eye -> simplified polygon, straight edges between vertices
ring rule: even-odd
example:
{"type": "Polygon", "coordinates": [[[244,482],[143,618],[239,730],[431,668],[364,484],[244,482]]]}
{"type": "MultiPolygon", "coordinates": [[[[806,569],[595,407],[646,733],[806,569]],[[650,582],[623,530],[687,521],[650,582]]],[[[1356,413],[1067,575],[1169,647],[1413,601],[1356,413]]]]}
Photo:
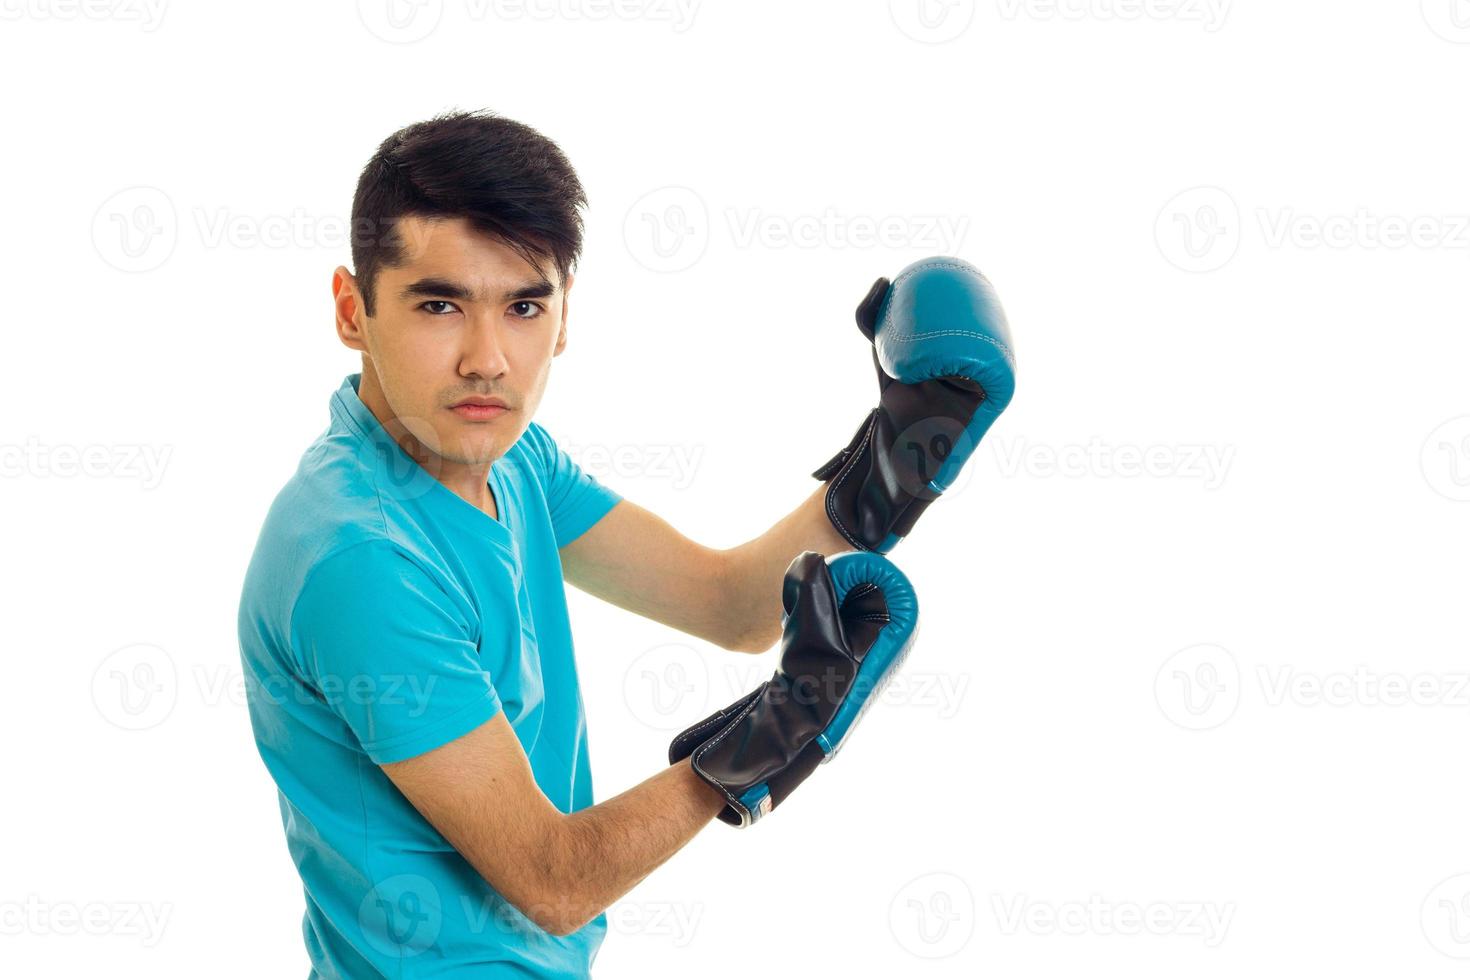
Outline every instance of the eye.
{"type": "Polygon", "coordinates": [[[431,300],[420,304],[419,308],[424,310],[432,315],[439,316],[446,315],[447,313],[457,311],[452,303],[448,301],[436,300],[431,300]]]}
{"type": "Polygon", "coordinates": [[[528,308],[528,312],[524,314],[517,314],[518,318],[529,319],[534,318],[544,312],[544,308],[540,304],[529,301],[520,301],[512,305],[511,309],[514,311],[523,308],[528,308]]]}

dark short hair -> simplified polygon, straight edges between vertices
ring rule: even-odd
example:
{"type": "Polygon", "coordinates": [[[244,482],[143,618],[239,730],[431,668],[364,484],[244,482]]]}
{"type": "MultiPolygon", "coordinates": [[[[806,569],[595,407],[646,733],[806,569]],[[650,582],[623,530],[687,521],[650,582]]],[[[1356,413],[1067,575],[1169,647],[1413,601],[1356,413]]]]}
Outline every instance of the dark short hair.
{"type": "Polygon", "coordinates": [[[397,220],[406,216],[464,218],[477,230],[498,239],[539,269],[547,258],[557,266],[563,285],[581,253],[583,241],[582,208],[586,208],[586,193],[561,148],[534,129],[486,110],[471,112],[451,112],[405,127],[383,141],[360,175],[351,208],[352,257],[367,316],[373,315],[376,279],[381,268],[402,263],[404,242],[396,231],[397,220]]]}

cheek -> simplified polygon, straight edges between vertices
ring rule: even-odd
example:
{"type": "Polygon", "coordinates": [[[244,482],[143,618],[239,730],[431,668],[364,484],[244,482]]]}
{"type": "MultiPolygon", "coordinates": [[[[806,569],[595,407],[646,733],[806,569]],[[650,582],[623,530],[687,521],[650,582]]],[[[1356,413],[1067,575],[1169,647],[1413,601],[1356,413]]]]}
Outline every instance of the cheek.
{"type": "Polygon", "coordinates": [[[502,336],[503,348],[516,371],[523,373],[537,373],[541,371],[543,363],[552,357],[556,344],[556,330],[524,326],[518,329],[509,326],[502,336]]]}
{"type": "Polygon", "coordinates": [[[391,358],[397,375],[411,382],[442,385],[444,372],[456,370],[461,354],[457,332],[446,328],[435,329],[431,324],[400,323],[400,325],[389,338],[385,338],[384,353],[391,358]]]}
{"type": "Polygon", "coordinates": [[[451,383],[458,362],[457,354],[434,342],[430,331],[401,329],[380,332],[374,355],[378,374],[385,389],[392,397],[396,410],[411,417],[425,417],[437,406],[436,397],[451,383]]]}

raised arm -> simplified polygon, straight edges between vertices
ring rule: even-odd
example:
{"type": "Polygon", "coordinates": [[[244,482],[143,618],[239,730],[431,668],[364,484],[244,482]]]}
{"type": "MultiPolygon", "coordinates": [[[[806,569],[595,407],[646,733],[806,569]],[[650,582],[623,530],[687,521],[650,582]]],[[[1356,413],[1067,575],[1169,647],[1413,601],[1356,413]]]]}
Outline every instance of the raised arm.
{"type": "Polygon", "coordinates": [[[791,512],[758,537],[731,549],[714,549],[692,541],[660,517],[625,498],[592,527],[560,550],[566,582],[620,607],[734,651],[763,653],[781,637],[781,578],[790,561],[805,550],[830,555],[853,548],[834,528],[824,509],[825,487],[819,487],[791,512]]]}
{"type": "Polygon", "coordinates": [[[722,809],[725,797],[693,773],[686,759],[613,798],[570,814],[562,814],[536,785],[527,757],[504,715],[500,713],[470,733],[414,758],[381,766],[400,791],[493,888],[545,931],[565,936],[586,924],[678,851],[722,809]]]}

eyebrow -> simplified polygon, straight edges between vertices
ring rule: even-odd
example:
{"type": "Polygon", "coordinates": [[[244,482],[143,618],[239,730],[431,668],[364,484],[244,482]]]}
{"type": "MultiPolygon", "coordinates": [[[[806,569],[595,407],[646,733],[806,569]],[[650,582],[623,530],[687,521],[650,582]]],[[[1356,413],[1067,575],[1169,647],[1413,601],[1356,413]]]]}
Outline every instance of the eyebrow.
{"type": "MultiPolygon", "coordinates": [[[[463,284],[455,281],[433,277],[428,277],[411,282],[402,289],[400,295],[404,300],[416,297],[446,298],[467,301],[474,301],[480,298],[479,294],[463,284]]],[[[514,302],[529,299],[547,298],[553,295],[556,287],[546,279],[525,282],[504,294],[503,301],[514,302]]]]}

